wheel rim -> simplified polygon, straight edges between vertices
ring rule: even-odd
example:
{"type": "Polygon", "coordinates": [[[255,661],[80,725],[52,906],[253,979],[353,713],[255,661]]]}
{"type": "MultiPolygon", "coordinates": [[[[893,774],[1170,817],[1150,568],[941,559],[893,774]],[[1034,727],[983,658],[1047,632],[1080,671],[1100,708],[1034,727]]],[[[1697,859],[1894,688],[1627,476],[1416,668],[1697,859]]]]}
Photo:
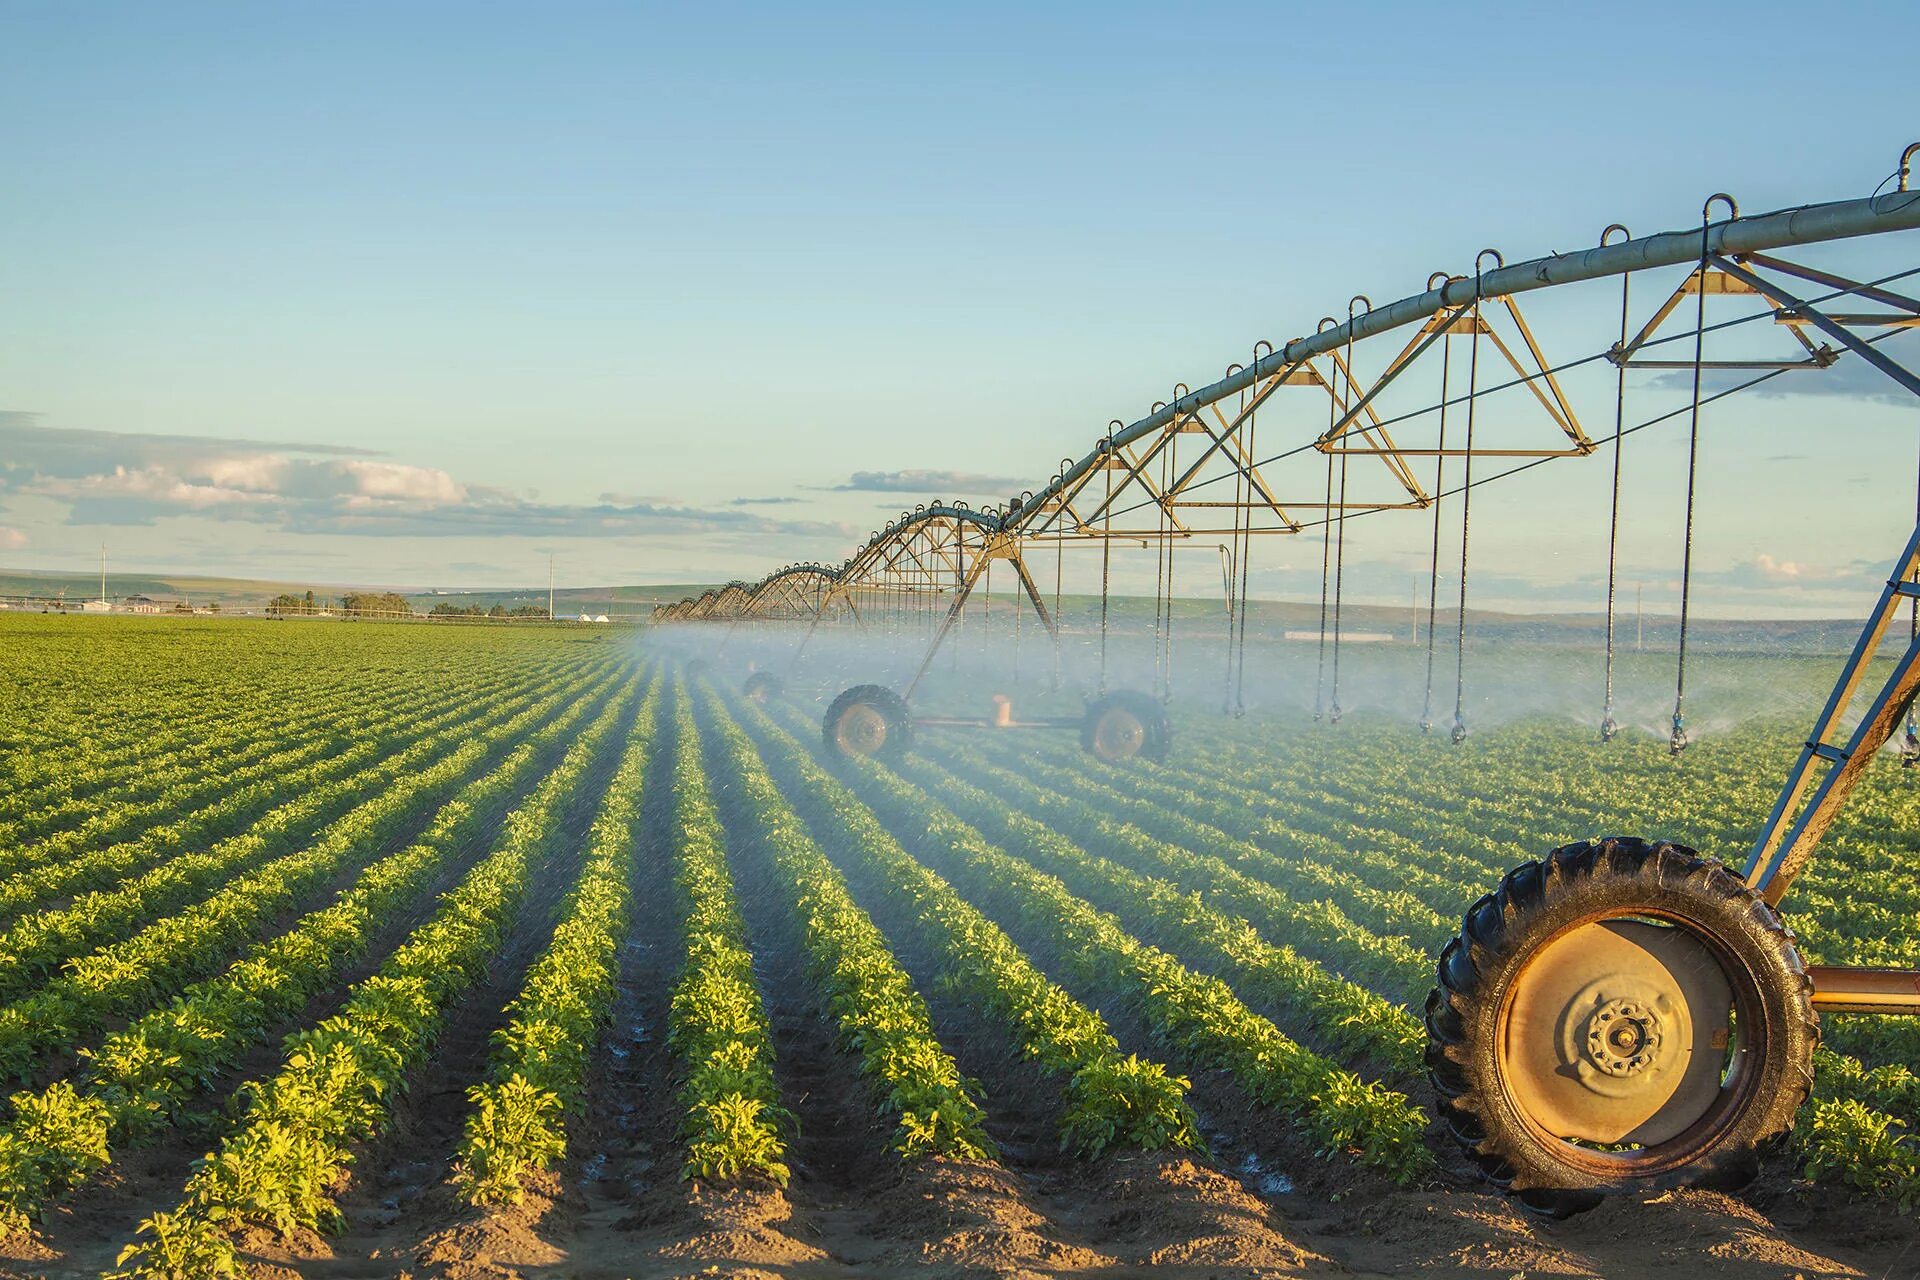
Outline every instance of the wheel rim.
{"type": "Polygon", "coordinates": [[[1525,960],[1502,1011],[1498,1032],[1498,1068],[1503,1094],[1532,1132],[1569,1165],[1610,1176],[1652,1173],[1686,1163],[1712,1143],[1752,1097],[1756,1073],[1751,1067],[1762,1015],[1752,977],[1715,940],[1683,921],[1620,915],[1589,919],[1560,932],[1525,960]]]}
{"type": "Polygon", "coordinates": [[[1123,708],[1114,707],[1105,710],[1095,723],[1093,738],[1093,752],[1101,758],[1111,760],[1127,759],[1136,756],[1145,745],[1146,727],[1139,717],[1123,708]]]}
{"type": "Polygon", "coordinates": [[[846,708],[835,723],[835,741],[844,752],[857,755],[873,755],[883,747],[889,734],[886,718],[877,708],[865,703],[857,703],[846,708]]]}

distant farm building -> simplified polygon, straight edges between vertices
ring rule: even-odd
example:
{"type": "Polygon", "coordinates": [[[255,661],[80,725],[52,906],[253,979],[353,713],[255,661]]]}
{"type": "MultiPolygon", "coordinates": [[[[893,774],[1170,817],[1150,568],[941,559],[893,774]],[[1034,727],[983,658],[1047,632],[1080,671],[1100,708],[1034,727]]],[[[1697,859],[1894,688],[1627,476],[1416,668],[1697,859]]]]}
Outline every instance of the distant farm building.
{"type": "Polygon", "coordinates": [[[120,607],[121,611],[139,614],[157,614],[162,612],[162,603],[144,595],[134,595],[125,598],[120,607]]]}

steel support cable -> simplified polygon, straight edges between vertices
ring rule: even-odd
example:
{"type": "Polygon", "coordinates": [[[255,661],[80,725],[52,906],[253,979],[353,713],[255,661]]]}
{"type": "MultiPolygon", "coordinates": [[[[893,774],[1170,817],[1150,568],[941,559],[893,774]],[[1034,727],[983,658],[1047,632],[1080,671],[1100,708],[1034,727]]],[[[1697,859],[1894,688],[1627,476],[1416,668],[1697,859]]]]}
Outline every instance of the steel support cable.
{"type": "MultiPolygon", "coordinates": [[[[1876,198],[1817,205],[1802,205],[1727,223],[1718,250],[1737,255],[1788,245],[1820,243],[1909,228],[1920,200],[1919,192],[1897,203],[1876,198]],[[1889,225],[1875,225],[1874,219],[1886,220],[1889,225]]],[[[1505,268],[1495,272],[1495,296],[1566,285],[1604,276],[1671,265],[1687,260],[1673,256],[1675,239],[1687,233],[1675,232],[1569,255],[1555,255],[1505,268]]],[[[1448,286],[1421,296],[1402,300],[1362,317],[1364,334],[1352,329],[1331,339],[1334,346],[1353,336],[1370,336],[1434,313],[1453,303],[1448,286]]],[[[1295,365],[1330,346],[1324,331],[1311,339],[1296,340],[1277,353],[1279,366],[1295,365]]],[[[1080,463],[1068,468],[1042,496],[1050,497],[1079,478],[1080,463]]],[[[1237,388],[1227,383],[1200,389],[1197,404],[1237,388]]],[[[1251,382],[1282,369],[1255,365],[1238,375],[1251,382]]],[[[1920,273],[1918,268],[1883,276],[1882,284],[1920,273]]],[[[1555,366],[1552,373],[1604,357],[1604,352],[1569,365],[1555,366]]],[[[1861,291],[1855,284],[1827,295],[1833,298],[1861,291]]],[[[1121,428],[1130,433],[1150,428],[1151,420],[1121,428]]],[[[1537,461],[1499,473],[1493,479],[1527,469],[1537,461]]],[[[1765,380],[1764,376],[1741,385],[1740,389],[1765,380]]],[[[1184,406],[1174,405],[1168,413],[1182,412],[1184,406]]],[[[1730,324],[1768,317],[1745,317],[1730,324]]],[[[1518,380],[1531,383],[1533,374],[1518,380]]]]}
{"type": "Polygon", "coordinates": [[[1450,380],[1451,334],[1441,339],[1441,395],[1436,456],[1427,620],[1427,643],[1425,663],[1425,690],[1419,726],[1423,733],[1432,730],[1432,702],[1437,641],[1436,631],[1437,615],[1438,557],[1441,535],[1447,431],[1447,404],[1450,380]]]}
{"type": "MultiPolygon", "coordinates": [[[[1616,363],[1616,419],[1612,442],[1614,449],[1612,472],[1606,589],[1604,698],[1600,735],[1602,742],[1611,741],[1618,731],[1615,709],[1615,657],[1618,551],[1621,484],[1624,444],[1624,403],[1626,367],[1625,348],[1629,337],[1631,273],[1622,275],[1619,350],[1622,356],[1616,363]]],[[[1602,233],[1602,245],[1615,228],[1616,224],[1602,233]]]]}
{"type": "MultiPolygon", "coordinates": [[[[1562,459],[1559,455],[1535,458],[1472,482],[1475,488],[1483,487],[1562,459]]],[[[1702,396],[1702,406],[1707,405],[1781,376],[1790,370],[1773,369],[1718,392],[1702,396]]],[[[1624,430],[1622,436],[1629,436],[1684,416],[1688,411],[1688,406],[1684,406],[1655,416],[1624,430]]],[[[1399,508],[1381,508],[1356,512],[1352,518],[1357,519],[1381,514],[1399,508]]],[[[1876,344],[1905,330],[1894,330],[1887,333],[1863,339],[1868,344],[1876,344]]],[[[1458,496],[1467,490],[1463,483],[1448,490],[1441,496],[1448,497],[1458,496]]],[[[1322,526],[1330,521],[1307,521],[1300,524],[1302,530],[1322,526]]]]}
{"type": "MultiPolygon", "coordinates": [[[[1540,373],[1520,376],[1481,389],[1488,396],[1535,382],[1547,374],[1557,375],[1611,358],[1609,349],[1550,366],[1540,373]]],[[[1863,292],[1920,275],[1920,267],[1912,267],[1842,289],[1835,289],[1807,300],[1807,305],[1816,307],[1839,298],[1857,296],[1863,292]]],[[[1705,405],[1770,380],[1788,370],[1772,370],[1702,398],[1705,405]]],[[[1736,317],[1705,326],[1708,335],[1747,324],[1774,320],[1774,311],[1764,311],[1750,315],[1736,317]]],[[[1257,467],[1268,467],[1318,447],[1318,437],[1251,464],[1257,467]]],[[[1438,410],[1442,406],[1430,405],[1381,418],[1377,426],[1389,428],[1438,410]]],[[[1486,483],[1559,459],[1562,455],[1551,455],[1533,459],[1480,481],[1486,483]]],[[[1641,352],[1694,338],[1691,330],[1643,342],[1637,350],[1641,352]]],[[[1687,412],[1684,407],[1625,429],[1625,436],[1687,412]]],[[[1862,340],[1874,345],[1902,331],[1897,330],[1862,340]]],[[[1191,490],[1206,488],[1225,477],[1218,477],[1186,486],[1191,490]]],[[[1149,504],[1142,501],[1113,514],[1125,516],[1149,504]]],[[[1301,521],[1299,529],[1317,527],[1325,521],[1301,521]]],[[[1464,395],[1450,402],[1456,406],[1465,402],[1464,395]]],[[[1355,517],[1376,514],[1374,510],[1358,512],[1355,517]]]]}
{"type": "Polygon", "coordinates": [[[1685,729],[1684,712],[1685,684],[1690,621],[1691,580],[1697,488],[1697,468],[1704,350],[1707,274],[1711,252],[1710,243],[1711,209],[1716,200],[1725,200],[1737,218],[1737,207],[1730,196],[1719,194],[1709,197],[1703,206],[1694,352],[1691,383],[1687,476],[1686,483],[1679,629],[1676,668],[1676,689],[1669,743],[1670,754],[1677,758],[1690,742],[1685,729]]]}
{"type": "MultiPolygon", "coordinates": [[[[1571,254],[1557,254],[1499,268],[1483,278],[1477,300],[1468,287],[1455,297],[1456,282],[1375,309],[1351,324],[1289,342],[1266,364],[1202,388],[1183,403],[1172,405],[1122,429],[1115,439],[1123,445],[1150,434],[1177,414],[1211,403],[1258,379],[1339,347],[1349,334],[1365,338],[1427,318],[1449,305],[1571,284],[1630,271],[1691,263],[1697,256],[1697,238],[1689,231],[1678,231],[1571,254]]],[[[1716,251],[1737,256],[1786,246],[1835,241],[1920,227],[1920,193],[1896,203],[1892,196],[1799,206],[1723,223],[1709,239],[1716,251]]],[[[1062,485],[1075,484],[1094,461],[1089,457],[1062,478],[1062,485]]]]}

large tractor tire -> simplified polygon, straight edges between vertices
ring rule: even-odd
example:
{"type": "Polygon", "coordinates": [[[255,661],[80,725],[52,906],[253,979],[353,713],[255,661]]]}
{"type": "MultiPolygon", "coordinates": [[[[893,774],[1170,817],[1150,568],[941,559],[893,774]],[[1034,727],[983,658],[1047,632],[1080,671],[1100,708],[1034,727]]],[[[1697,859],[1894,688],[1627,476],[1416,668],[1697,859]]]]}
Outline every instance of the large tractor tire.
{"type": "Polygon", "coordinates": [[[910,747],[913,727],[907,704],[900,695],[883,686],[869,684],[852,687],[840,694],[829,707],[823,721],[823,738],[828,751],[839,756],[869,756],[891,761],[901,758],[910,747]]]}
{"type": "Polygon", "coordinates": [[[1808,977],[1788,930],[1771,908],[1728,868],[1675,844],[1608,838],[1570,845],[1516,869],[1468,911],[1461,934],[1445,946],[1426,1008],[1427,1062],[1440,1117],[1479,1172],[1535,1212],[1561,1218],[1597,1205],[1605,1195],[1689,1185],[1733,1189],[1755,1177],[1762,1155],[1786,1136],[1809,1090],[1819,1030],[1808,977]]]}
{"type": "Polygon", "coordinates": [[[757,703],[763,704],[779,696],[783,691],[783,684],[779,677],[769,672],[760,671],[750,674],[744,683],[743,692],[747,698],[757,703]]]}
{"type": "Polygon", "coordinates": [[[1121,691],[1100,696],[1089,703],[1083,715],[1080,732],[1083,749],[1101,760],[1109,763],[1138,758],[1158,761],[1165,758],[1171,742],[1171,726],[1164,706],[1148,695],[1131,691],[1121,691]]]}

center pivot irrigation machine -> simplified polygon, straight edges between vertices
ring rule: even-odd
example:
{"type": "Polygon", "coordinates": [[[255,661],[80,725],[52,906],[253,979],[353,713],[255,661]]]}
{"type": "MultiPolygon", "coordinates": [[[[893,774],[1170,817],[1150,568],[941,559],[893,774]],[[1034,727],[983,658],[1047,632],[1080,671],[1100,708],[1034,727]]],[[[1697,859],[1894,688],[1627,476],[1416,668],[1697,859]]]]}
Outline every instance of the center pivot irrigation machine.
{"type": "MultiPolygon", "coordinates": [[[[1744,216],[1725,194],[1707,200],[1699,227],[1640,238],[1611,225],[1595,247],[1510,265],[1488,249],[1469,275],[1435,274],[1420,294],[1377,308],[1359,296],[1310,336],[1254,348],[1248,361],[1197,392],[1182,386],[1141,420],[1114,428],[1042,487],[984,511],[944,502],[901,514],[841,566],[798,565],[661,609],[660,620],[828,623],[920,618],[929,633],[925,659],[903,694],[871,684],[846,690],[829,709],[823,731],[832,751],[884,756],[904,749],[915,724],[1019,724],[1004,701],[987,720],[912,719],[907,701],[993,562],[1006,561],[1059,656],[1059,559],[1051,610],[1029,567],[1038,546],[1099,545],[1101,678],[1084,717],[1042,723],[1080,728],[1086,747],[1105,758],[1157,757],[1168,747],[1164,700],[1173,660],[1172,547],[1195,538],[1221,542],[1228,607],[1227,710],[1243,710],[1248,576],[1254,537],[1321,530],[1320,715],[1339,720],[1341,609],[1349,523],[1390,510],[1426,511],[1432,519],[1426,701],[1419,723],[1431,728],[1443,509],[1458,505],[1458,638],[1465,638],[1472,503],[1479,487],[1554,459],[1601,454],[1612,461],[1602,741],[1614,737],[1614,601],[1622,516],[1620,466],[1628,436],[1665,423],[1688,433],[1679,644],[1669,744],[1676,757],[1686,748],[1685,683],[1701,417],[1728,397],[1781,377],[1817,378],[1864,366],[1887,380],[1854,406],[1920,392],[1920,377],[1889,354],[1887,340],[1920,326],[1920,302],[1900,286],[1912,275],[1920,192],[1909,189],[1917,143],[1873,196],[1744,216]],[[1156,550],[1155,693],[1106,692],[1109,567],[1116,545],[1156,550]],[[1577,357],[1550,364],[1518,297],[1545,292],[1555,325],[1590,329],[1577,357]],[[1576,376],[1611,392],[1612,428],[1594,439],[1567,394],[1576,376]],[[1679,399],[1672,409],[1631,421],[1629,402],[1652,386],[1679,399]],[[1849,263],[1905,254],[1864,273],[1802,260],[1823,245],[1849,263]],[[1362,343],[1410,328],[1364,378],[1362,343]],[[1305,424],[1305,439],[1262,456],[1256,442],[1305,424]],[[1634,285],[1652,280],[1656,304],[1637,325],[1634,285]]],[[[1920,524],[1915,527],[1740,872],[1668,842],[1618,838],[1569,845],[1515,869],[1473,907],[1440,958],[1425,1013],[1438,1115],[1484,1175],[1541,1213],[1573,1213],[1612,1191],[1682,1184],[1733,1186],[1748,1181],[1808,1095],[1821,1013],[1920,1014],[1920,972],[1805,965],[1775,910],[1873,757],[1904,728],[1903,758],[1920,756],[1911,710],[1920,686],[1920,524]],[[1848,715],[1904,602],[1910,607],[1909,640],[1856,720],[1848,715]]],[[[1465,738],[1465,645],[1456,654],[1453,741],[1465,738]]]]}

